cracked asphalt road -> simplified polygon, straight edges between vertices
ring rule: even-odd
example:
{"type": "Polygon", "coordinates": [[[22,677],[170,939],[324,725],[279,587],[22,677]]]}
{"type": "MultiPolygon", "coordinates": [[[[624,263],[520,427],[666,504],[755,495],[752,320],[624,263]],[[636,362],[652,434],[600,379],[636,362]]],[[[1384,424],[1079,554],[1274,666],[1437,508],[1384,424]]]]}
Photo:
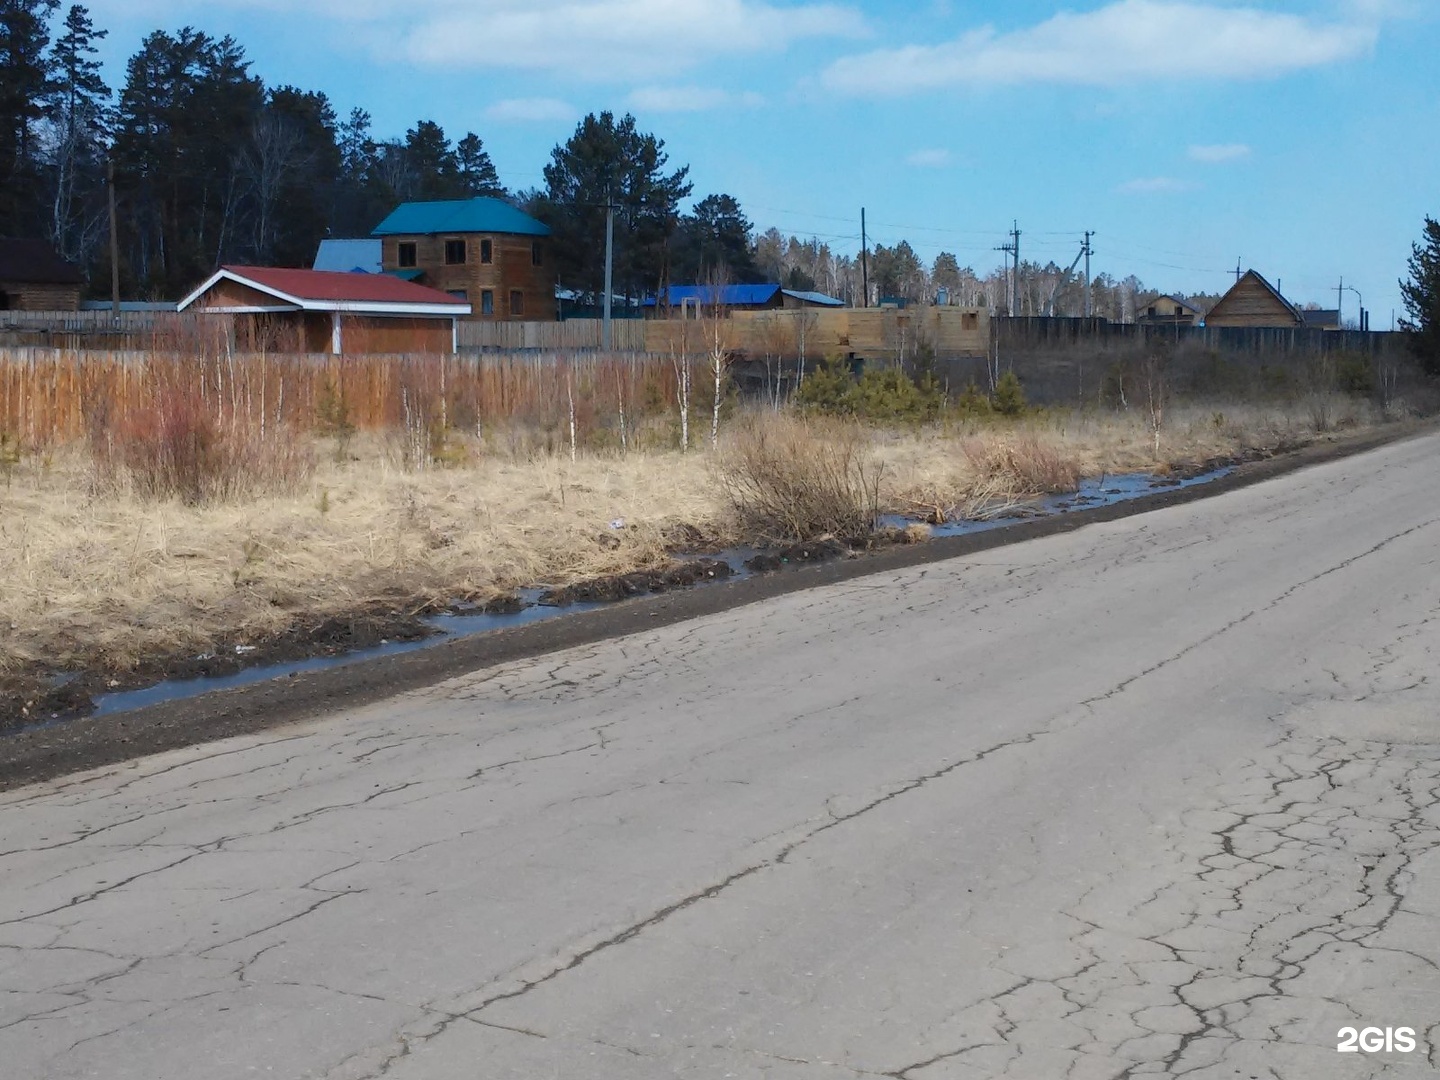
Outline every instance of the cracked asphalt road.
{"type": "Polygon", "coordinates": [[[807,591],[688,623],[491,670],[301,725],[173,752],[0,795],[0,1072],[8,1077],[202,1080],[260,1075],[334,1080],[772,1078],[1265,1078],[1433,1077],[1440,1060],[1440,697],[1431,676],[1440,639],[1440,438],[1428,436],[1195,503],[967,557],[807,591]],[[1411,1053],[1336,1053],[1344,1026],[1413,1027],[1420,1047],[1411,1053]]]}

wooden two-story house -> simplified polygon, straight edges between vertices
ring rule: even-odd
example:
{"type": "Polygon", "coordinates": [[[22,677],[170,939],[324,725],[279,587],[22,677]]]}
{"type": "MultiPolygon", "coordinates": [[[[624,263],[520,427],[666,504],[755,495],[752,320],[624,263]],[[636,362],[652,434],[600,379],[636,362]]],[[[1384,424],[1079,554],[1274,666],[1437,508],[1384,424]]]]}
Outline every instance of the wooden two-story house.
{"type": "Polygon", "coordinates": [[[549,227],[502,200],[485,196],[462,200],[403,203],[371,233],[382,242],[381,264],[384,272],[445,292],[470,304],[472,320],[546,320],[556,318],[553,271],[547,266],[549,227]]]}

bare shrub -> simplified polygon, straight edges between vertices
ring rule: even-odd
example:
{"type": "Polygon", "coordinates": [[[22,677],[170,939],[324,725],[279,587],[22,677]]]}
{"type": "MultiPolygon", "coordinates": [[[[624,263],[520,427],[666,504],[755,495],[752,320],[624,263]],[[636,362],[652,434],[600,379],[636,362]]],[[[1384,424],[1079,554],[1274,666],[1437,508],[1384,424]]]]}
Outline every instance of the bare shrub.
{"type": "Polygon", "coordinates": [[[976,474],[976,488],[993,497],[1002,492],[1010,494],[1032,494],[1071,491],[1078,487],[1082,471],[1080,461],[1064,453],[1056,446],[1033,437],[1015,439],[968,438],[961,443],[963,453],[976,474]]]}
{"type": "Polygon", "coordinates": [[[130,413],[119,425],[92,425],[90,444],[92,461],[101,479],[128,480],[136,495],[149,500],[177,499],[190,506],[267,493],[289,493],[297,489],[313,472],[314,462],[312,448],[289,433],[272,431],[268,440],[234,416],[227,420],[218,419],[194,390],[175,386],[161,387],[146,409],[130,413]]]}
{"type": "Polygon", "coordinates": [[[879,487],[882,469],[871,450],[865,431],[855,424],[819,418],[806,419],[789,415],[749,415],[736,425],[719,458],[718,475],[743,535],[763,541],[804,541],[828,535],[850,538],[864,535],[872,531],[879,513],[879,487]]]}

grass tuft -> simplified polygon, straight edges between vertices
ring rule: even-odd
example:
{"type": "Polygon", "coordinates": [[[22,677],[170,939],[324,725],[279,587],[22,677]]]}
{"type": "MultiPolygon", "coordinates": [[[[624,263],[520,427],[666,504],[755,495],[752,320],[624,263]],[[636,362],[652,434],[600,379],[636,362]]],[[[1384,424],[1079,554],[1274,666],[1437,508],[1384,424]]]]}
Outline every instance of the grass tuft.
{"type": "Polygon", "coordinates": [[[762,542],[805,541],[824,536],[859,537],[869,533],[879,514],[882,467],[871,452],[867,433],[855,423],[824,419],[803,419],[791,415],[762,413],[745,418],[731,431],[718,464],[719,479],[734,514],[738,533],[762,542]]]}

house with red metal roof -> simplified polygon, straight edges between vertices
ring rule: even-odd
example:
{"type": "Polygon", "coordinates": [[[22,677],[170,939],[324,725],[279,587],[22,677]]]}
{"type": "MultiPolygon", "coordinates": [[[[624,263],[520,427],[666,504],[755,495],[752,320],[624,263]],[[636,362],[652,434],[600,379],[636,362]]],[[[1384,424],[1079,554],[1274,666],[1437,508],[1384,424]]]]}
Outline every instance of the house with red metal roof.
{"type": "Polygon", "coordinates": [[[177,305],[179,310],[232,316],[246,340],[284,351],[343,353],[455,352],[457,321],[471,313],[471,304],[465,299],[392,276],[282,268],[229,266],[221,268],[177,305]]]}

